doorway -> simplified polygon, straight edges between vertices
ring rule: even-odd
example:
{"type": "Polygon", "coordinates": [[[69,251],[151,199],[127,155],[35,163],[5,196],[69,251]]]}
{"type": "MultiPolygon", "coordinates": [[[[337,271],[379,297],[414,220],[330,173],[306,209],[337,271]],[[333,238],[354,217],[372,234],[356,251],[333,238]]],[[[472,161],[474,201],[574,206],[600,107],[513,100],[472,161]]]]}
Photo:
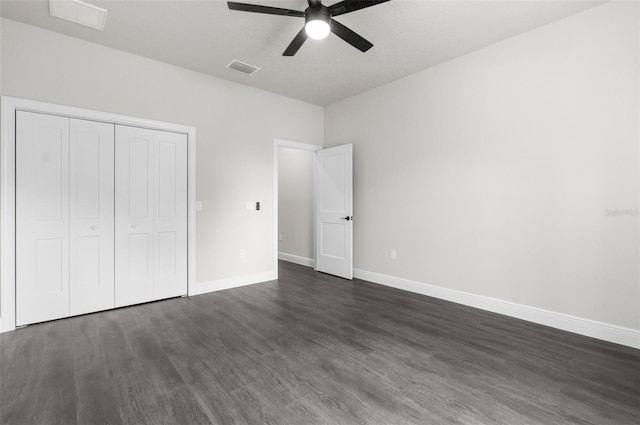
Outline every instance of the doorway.
{"type": "Polygon", "coordinates": [[[277,274],[279,259],[314,268],[315,246],[314,228],[315,218],[315,187],[314,183],[315,167],[315,152],[323,148],[320,146],[275,139],[274,145],[274,269],[277,274]]]}

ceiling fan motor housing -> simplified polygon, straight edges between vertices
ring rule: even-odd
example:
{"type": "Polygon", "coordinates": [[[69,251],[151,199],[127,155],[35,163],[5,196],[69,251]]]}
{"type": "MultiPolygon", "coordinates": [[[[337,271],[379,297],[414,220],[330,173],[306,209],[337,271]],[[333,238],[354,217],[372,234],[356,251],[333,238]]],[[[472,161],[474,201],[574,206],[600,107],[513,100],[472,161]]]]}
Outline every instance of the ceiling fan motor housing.
{"type": "Polygon", "coordinates": [[[310,7],[305,10],[305,25],[311,21],[315,21],[319,20],[325,22],[330,25],[331,18],[331,14],[328,8],[323,5],[318,6],[320,7],[310,7]]]}

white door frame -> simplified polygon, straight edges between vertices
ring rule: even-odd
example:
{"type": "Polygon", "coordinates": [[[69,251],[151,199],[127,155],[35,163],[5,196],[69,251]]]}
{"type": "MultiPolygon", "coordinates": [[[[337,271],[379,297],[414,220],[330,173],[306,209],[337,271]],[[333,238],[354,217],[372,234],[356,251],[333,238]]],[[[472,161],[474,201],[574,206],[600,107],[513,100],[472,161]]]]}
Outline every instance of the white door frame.
{"type": "MultiPolygon", "coordinates": [[[[274,231],[273,236],[273,268],[276,280],[278,277],[278,248],[279,242],[278,237],[279,233],[278,224],[278,193],[279,171],[278,164],[279,148],[282,147],[295,149],[315,152],[324,148],[323,146],[296,142],[279,139],[274,139],[273,144],[273,227],[274,231]]],[[[314,186],[314,261],[315,259],[315,203],[316,199],[315,192],[315,183],[314,186]]],[[[314,180],[315,178],[315,159],[314,161],[314,180]]]]}
{"type": "Polygon", "coordinates": [[[15,131],[15,114],[17,110],[118,124],[186,134],[188,138],[188,192],[187,196],[188,208],[187,212],[188,228],[188,291],[190,295],[196,282],[195,206],[196,184],[196,127],[138,118],[80,108],[65,106],[18,98],[2,96],[0,116],[2,131],[0,138],[0,153],[1,157],[0,168],[0,269],[0,332],[15,330],[15,275],[15,131]]]}

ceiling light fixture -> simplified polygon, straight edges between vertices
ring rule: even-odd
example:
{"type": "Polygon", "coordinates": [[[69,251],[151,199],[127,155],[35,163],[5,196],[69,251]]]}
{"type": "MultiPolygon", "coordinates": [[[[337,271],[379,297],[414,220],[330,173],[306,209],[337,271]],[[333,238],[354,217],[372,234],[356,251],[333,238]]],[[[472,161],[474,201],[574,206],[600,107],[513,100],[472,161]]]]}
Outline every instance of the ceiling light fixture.
{"type": "Polygon", "coordinates": [[[315,8],[311,7],[306,10],[305,17],[305,31],[308,36],[314,39],[325,39],[329,34],[331,29],[330,25],[331,15],[327,7],[323,6],[315,8]]]}
{"type": "Polygon", "coordinates": [[[323,5],[321,0],[307,0],[309,7],[304,11],[230,1],[227,2],[228,8],[232,10],[300,18],[305,17],[305,25],[297,34],[283,53],[283,56],[294,56],[308,38],[323,39],[331,32],[352,46],[363,52],[368,51],[374,45],[361,36],[339,22],[333,18],[344,14],[353,12],[389,1],[390,0],[342,0],[327,7],[323,5]]]}

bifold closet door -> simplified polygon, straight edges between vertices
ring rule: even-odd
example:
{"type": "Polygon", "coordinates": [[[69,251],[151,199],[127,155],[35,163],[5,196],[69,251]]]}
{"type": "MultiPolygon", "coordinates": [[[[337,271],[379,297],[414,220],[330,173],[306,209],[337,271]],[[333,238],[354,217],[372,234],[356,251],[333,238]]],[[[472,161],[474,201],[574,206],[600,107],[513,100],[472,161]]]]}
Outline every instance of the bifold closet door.
{"type": "Polygon", "coordinates": [[[187,294],[187,135],[116,125],[116,268],[116,281],[115,298],[117,307],[187,294]]]}
{"type": "Polygon", "coordinates": [[[113,257],[114,223],[114,125],[28,112],[17,112],[16,153],[16,282],[17,325],[22,325],[50,320],[114,307],[114,261],[113,257]]]}
{"type": "Polygon", "coordinates": [[[18,111],[16,118],[16,322],[18,326],[69,316],[69,118],[18,111]]]}
{"type": "Polygon", "coordinates": [[[86,120],[70,119],[70,314],[74,315],[114,308],[114,125],[86,120]]]}
{"type": "Polygon", "coordinates": [[[168,132],[155,131],[154,174],[154,250],[155,254],[154,269],[154,295],[156,299],[173,297],[187,294],[187,147],[187,135],[168,132]]]}

